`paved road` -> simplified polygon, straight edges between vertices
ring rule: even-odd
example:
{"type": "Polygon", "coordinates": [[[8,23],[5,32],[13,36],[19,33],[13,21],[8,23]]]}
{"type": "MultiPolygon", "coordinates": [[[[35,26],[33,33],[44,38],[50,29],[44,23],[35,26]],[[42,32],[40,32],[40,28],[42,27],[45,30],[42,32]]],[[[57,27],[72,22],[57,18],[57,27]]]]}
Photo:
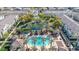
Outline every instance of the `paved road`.
{"type": "MultiPolygon", "coordinates": [[[[21,13],[28,13],[27,9],[26,11],[0,11],[0,14],[21,14],[21,13]]],[[[57,10],[53,11],[53,10],[49,11],[48,10],[42,11],[47,14],[52,12],[52,13],[66,13],[66,11],[63,10],[63,11],[56,11],[57,10]]],[[[35,10],[35,11],[39,11],[39,10],[35,10]]],[[[34,11],[34,10],[33,10],[34,11]]]]}
{"type": "Polygon", "coordinates": [[[27,11],[0,11],[0,14],[16,14],[27,13],[27,11]]]}
{"type": "Polygon", "coordinates": [[[58,14],[58,15],[62,20],[65,25],[67,25],[67,26],[72,32],[78,35],[79,35],[79,28],[79,24],[72,19],[67,16],[63,14],[58,14]],[[77,34],[77,33],[78,33],[78,34],[77,34]]]}
{"type": "Polygon", "coordinates": [[[2,29],[4,28],[6,24],[7,24],[11,25],[15,23],[15,19],[16,15],[7,15],[7,17],[6,15],[4,19],[0,21],[0,34],[3,30],[2,29]]]}
{"type": "Polygon", "coordinates": [[[46,14],[60,14],[67,13],[67,12],[63,10],[64,11],[49,11],[47,10],[43,12],[46,14]]]}

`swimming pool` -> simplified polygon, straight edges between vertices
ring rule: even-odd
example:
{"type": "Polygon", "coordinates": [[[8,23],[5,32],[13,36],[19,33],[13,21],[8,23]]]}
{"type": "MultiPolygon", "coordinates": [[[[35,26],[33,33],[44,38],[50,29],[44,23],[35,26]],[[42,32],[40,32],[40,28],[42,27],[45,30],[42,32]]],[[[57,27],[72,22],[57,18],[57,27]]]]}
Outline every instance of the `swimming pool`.
{"type": "Polygon", "coordinates": [[[28,38],[28,40],[27,44],[31,46],[40,46],[40,47],[49,45],[50,43],[50,39],[52,39],[48,36],[45,37],[40,35],[41,36],[32,36],[28,38]]]}

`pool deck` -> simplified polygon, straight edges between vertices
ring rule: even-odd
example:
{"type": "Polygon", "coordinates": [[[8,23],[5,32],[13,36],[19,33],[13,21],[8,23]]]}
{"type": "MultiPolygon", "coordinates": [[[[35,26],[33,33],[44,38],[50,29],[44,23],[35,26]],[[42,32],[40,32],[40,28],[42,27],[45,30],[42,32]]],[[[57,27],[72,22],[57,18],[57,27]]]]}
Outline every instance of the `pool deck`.
{"type": "Polygon", "coordinates": [[[63,38],[59,37],[61,38],[58,37],[56,38],[55,38],[54,42],[55,48],[56,46],[57,50],[62,51],[68,51],[68,49],[63,40],[60,40],[63,38]]]}
{"type": "MultiPolygon", "coordinates": [[[[59,36],[55,38],[53,36],[52,38],[53,42],[52,43],[52,47],[55,47],[56,49],[56,51],[68,51],[68,49],[61,37],[62,36],[59,36]]],[[[47,49],[47,51],[50,47],[50,45],[49,43],[46,47],[45,45],[45,49],[47,49]]],[[[28,48],[32,49],[33,46],[28,44],[27,43],[28,48]]],[[[40,46],[36,46],[36,47],[38,50],[39,52],[41,49],[41,47],[40,46]]],[[[43,34],[42,37],[46,37],[48,35],[44,35],[43,34]]],[[[37,35],[33,35],[33,36],[30,37],[36,37],[37,35]]],[[[41,35],[39,35],[37,36],[41,36],[41,35]]]]}

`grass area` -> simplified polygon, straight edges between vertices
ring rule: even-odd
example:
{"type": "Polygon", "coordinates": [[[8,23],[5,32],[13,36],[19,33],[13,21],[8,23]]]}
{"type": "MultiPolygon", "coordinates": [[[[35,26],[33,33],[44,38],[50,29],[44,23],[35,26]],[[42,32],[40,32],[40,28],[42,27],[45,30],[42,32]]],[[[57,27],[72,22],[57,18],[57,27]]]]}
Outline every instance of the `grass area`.
{"type": "Polygon", "coordinates": [[[5,39],[6,38],[1,38],[0,41],[4,41],[5,39]]]}
{"type": "Polygon", "coordinates": [[[31,31],[31,29],[23,28],[17,28],[17,32],[18,31],[26,33],[31,31]]]}
{"type": "Polygon", "coordinates": [[[43,24],[32,24],[32,28],[38,28],[42,29],[43,28],[43,24]]]}
{"type": "Polygon", "coordinates": [[[8,51],[8,47],[11,46],[9,44],[5,44],[0,50],[1,51],[8,51]]]}
{"type": "Polygon", "coordinates": [[[7,49],[5,49],[4,47],[0,49],[0,51],[7,51],[7,49]]]}

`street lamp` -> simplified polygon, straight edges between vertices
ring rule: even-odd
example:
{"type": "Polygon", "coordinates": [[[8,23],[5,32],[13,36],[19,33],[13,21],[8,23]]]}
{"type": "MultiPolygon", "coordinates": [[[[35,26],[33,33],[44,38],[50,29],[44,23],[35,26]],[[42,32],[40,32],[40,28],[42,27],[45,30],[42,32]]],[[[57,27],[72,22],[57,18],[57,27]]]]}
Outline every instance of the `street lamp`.
{"type": "Polygon", "coordinates": [[[77,32],[77,46],[79,43],[79,36],[77,32]]]}

